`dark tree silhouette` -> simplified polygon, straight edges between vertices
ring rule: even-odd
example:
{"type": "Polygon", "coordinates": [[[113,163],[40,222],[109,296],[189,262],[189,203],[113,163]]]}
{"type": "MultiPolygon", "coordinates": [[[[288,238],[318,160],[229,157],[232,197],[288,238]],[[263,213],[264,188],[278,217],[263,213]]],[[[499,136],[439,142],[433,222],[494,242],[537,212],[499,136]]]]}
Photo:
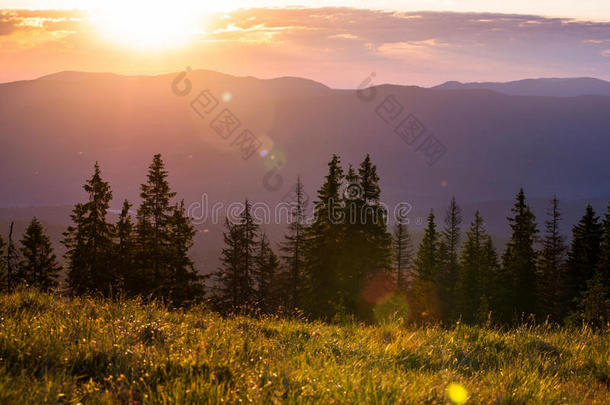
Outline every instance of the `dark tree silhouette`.
{"type": "Polygon", "coordinates": [[[48,291],[57,287],[58,284],[57,279],[61,267],[57,262],[49,237],[45,233],[42,224],[35,218],[33,218],[26,230],[21,241],[21,252],[23,259],[20,264],[19,269],[19,276],[20,280],[28,285],[36,287],[44,291],[48,291]]]}
{"type": "Polygon", "coordinates": [[[162,287],[167,285],[169,274],[169,268],[171,257],[170,241],[171,227],[171,219],[174,213],[174,208],[169,201],[177,194],[172,192],[167,180],[168,174],[160,154],[155,154],[148,171],[147,183],[141,185],[141,191],[140,195],[142,202],[137,211],[137,222],[136,229],[137,233],[138,265],[142,277],[141,293],[160,295],[162,287]]]}
{"type": "Polygon", "coordinates": [[[337,252],[341,242],[342,230],[344,221],[342,217],[340,191],[343,178],[343,172],[340,166],[340,158],[334,154],[328,165],[328,173],[323,184],[318,191],[317,199],[314,203],[314,218],[312,224],[308,228],[306,234],[307,241],[306,245],[305,288],[306,306],[313,315],[327,318],[333,316],[337,308],[341,306],[339,295],[341,291],[337,281],[338,256],[337,252]]]}
{"type": "Polygon", "coordinates": [[[96,162],[93,175],[86,183],[83,188],[89,194],[89,202],[76,205],[71,216],[73,223],[64,234],[63,242],[67,249],[66,258],[68,262],[68,284],[72,293],[84,293],[98,291],[107,295],[115,284],[116,276],[112,262],[114,227],[106,219],[112,192],[108,183],[102,180],[101,173],[98,163],[96,162]]]}
{"type": "Polygon", "coordinates": [[[568,279],[568,292],[567,296],[570,310],[576,310],[577,300],[588,287],[586,283],[593,278],[598,261],[602,236],[602,227],[591,205],[587,205],[585,213],[577,225],[574,226],[572,230],[573,234],[567,261],[568,279]]]}
{"type": "Polygon", "coordinates": [[[129,212],[132,205],[126,200],[124,200],[119,219],[116,225],[116,238],[117,238],[115,250],[115,268],[118,276],[117,282],[121,289],[131,295],[137,294],[139,290],[139,283],[141,282],[135,260],[135,234],[133,222],[129,212]]]}
{"type": "Polygon", "coordinates": [[[251,205],[249,201],[245,200],[244,208],[241,213],[237,222],[233,224],[227,219],[225,223],[226,231],[224,235],[225,246],[222,251],[221,266],[214,275],[217,283],[214,299],[216,306],[223,311],[229,311],[243,308],[255,304],[255,289],[254,280],[256,264],[256,240],[258,232],[258,227],[251,214],[251,205]]]}
{"type": "Polygon", "coordinates": [[[540,311],[542,316],[548,316],[552,321],[560,322],[564,317],[566,310],[565,300],[567,299],[565,287],[566,283],[566,267],[565,263],[567,248],[564,237],[560,234],[559,224],[561,217],[561,212],[559,206],[558,200],[555,196],[551,201],[549,209],[547,213],[548,218],[545,222],[545,234],[542,243],[543,245],[540,257],[539,272],[539,289],[540,311]]]}
{"type": "Polygon", "coordinates": [[[510,316],[528,316],[537,312],[537,305],[536,276],[537,270],[537,254],[534,248],[538,232],[535,217],[526,203],[523,188],[517,194],[515,205],[511,210],[514,216],[508,218],[512,233],[503,256],[503,266],[509,282],[510,293],[508,299],[508,309],[511,314],[504,314],[510,316]]]}
{"type": "Polygon", "coordinates": [[[409,231],[406,222],[402,221],[398,221],[395,226],[393,237],[394,265],[396,273],[396,281],[398,290],[402,293],[406,293],[408,285],[408,281],[413,277],[412,270],[413,259],[414,253],[414,249],[409,231]]]}
{"type": "Polygon", "coordinates": [[[302,291],[303,275],[305,264],[305,244],[306,240],[305,233],[306,229],[305,216],[305,198],[303,185],[299,176],[296,183],[294,200],[291,204],[291,213],[288,226],[288,232],[285,237],[285,241],[280,246],[281,257],[286,271],[282,275],[286,298],[285,303],[288,308],[293,309],[302,306],[302,291]]]}
{"type": "Polygon", "coordinates": [[[461,213],[461,209],[456,202],[455,197],[453,197],[444,220],[444,226],[441,238],[443,250],[440,259],[438,279],[438,284],[439,296],[443,297],[441,304],[441,314],[443,321],[447,322],[452,319],[455,308],[455,290],[459,269],[460,226],[462,221],[461,213]]]}

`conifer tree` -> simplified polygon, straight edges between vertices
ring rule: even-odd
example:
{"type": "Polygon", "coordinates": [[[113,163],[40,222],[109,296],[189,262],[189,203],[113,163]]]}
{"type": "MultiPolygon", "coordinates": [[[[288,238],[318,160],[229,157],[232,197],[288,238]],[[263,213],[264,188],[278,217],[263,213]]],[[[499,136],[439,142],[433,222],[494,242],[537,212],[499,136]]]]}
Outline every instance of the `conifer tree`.
{"type": "Polygon", "coordinates": [[[314,218],[312,224],[307,228],[306,237],[306,290],[307,305],[311,313],[317,316],[328,317],[333,316],[337,308],[341,306],[337,272],[339,263],[337,251],[340,246],[344,220],[341,209],[340,190],[343,178],[343,173],[338,156],[334,155],[328,165],[329,169],[324,184],[320,187],[314,206],[314,218]]]}
{"type": "Polygon", "coordinates": [[[478,313],[478,319],[480,323],[485,322],[490,313],[495,313],[499,301],[498,297],[499,289],[502,287],[499,282],[500,278],[500,270],[501,268],[498,255],[490,235],[486,235],[483,250],[483,257],[484,263],[482,272],[479,283],[482,293],[479,304],[478,313]]]}
{"type": "Polygon", "coordinates": [[[437,277],[439,241],[439,236],[436,228],[434,212],[431,210],[427,220],[427,227],[425,231],[423,239],[418,249],[415,263],[415,267],[418,279],[428,281],[433,283],[437,281],[437,277]]]}
{"type": "Polygon", "coordinates": [[[441,255],[442,259],[439,265],[438,285],[439,291],[439,296],[442,297],[441,304],[442,320],[449,321],[452,317],[455,307],[455,300],[454,295],[459,269],[459,260],[460,228],[462,220],[460,207],[456,203],[455,197],[453,197],[444,220],[444,227],[441,238],[443,247],[441,255]]]}
{"type": "Polygon", "coordinates": [[[168,174],[160,154],[155,154],[148,171],[147,183],[141,185],[141,191],[140,196],[142,201],[137,211],[137,221],[138,265],[142,276],[140,292],[160,294],[159,289],[166,285],[169,274],[169,263],[171,259],[170,239],[171,225],[171,219],[174,213],[174,208],[171,204],[171,199],[177,194],[171,191],[167,178],[168,174]]]}
{"type": "Polygon", "coordinates": [[[475,322],[490,311],[495,275],[497,268],[497,255],[491,239],[484,228],[483,219],[477,210],[469,230],[466,234],[466,240],[462,254],[456,293],[457,297],[456,302],[459,314],[464,322],[469,323],[475,322]]]}
{"type": "Polygon", "coordinates": [[[425,321],[432,320],[438,320],[440,317],[440,310],[438,300],[437,290],[439,255],[439,236],[436,228],[434,212],[431,210],[427,220],[427,226],[424,233],[423,239],[419,246],[415,261],[415,278],[412,290],[413,307],[416,318],[420,318],[425,321]]]}
{"type": "Polygon", "coordinates": [[[393,237],[394,263],[394,267],[396,272],[396,281],[398,290],[402,293],[406,293],[408,285],[408,280],[412,278],[411,269],[414,253],[414,249],[408,227],[405,221],[399,220],[395,226],[393,237]]]}
{"type": "Polygon", "coordinates": [[[255,304],[255,290],[254,279],[256,267],[256,240],[258,232],[258,226],[254,221],[251,212],[251,205],[249,201],[245,200],[244,208],[240,214],[237,223],[233,224],[227,219],[225,225],[227,229],[224,235],[225,247],[222,251],[221,266],[215,275],[218,286],[215,296],[216,305],[223,311],[234,310],[255,304]]]}
{"type": "Polygon", "coordinates": [[[225,247],[222,249],[221,258],[221,266],[214,274],[216,285],[214,296],[214,302],[217,308],[222,311],[227,311],[238,307],[243,304],[242,300],[241,291],[242,266],[241,263],[242,259],[240,242],[242,238],[241,230],[238,224],[232,224],[227,217],[225,221],[225,226],[226,230],[223,235],[225,247]]]}
{"type": "Polygon", "coordinates": [[[92,284],[92,280],[91,273],[88,261],[88,239],[85,233],[85,229],[86,213],[85,204],[77,203],[70,215],[73,224],[68,227],[66,232],[63,233],[64,238],[62,242],[66,248],[65,256],[67,263],[67,280],[69,289],[72,294],[82,294],[88,292],[92,284]]]}
{"type": "Polygon", "coordinates": [[[608,294],[610,294],[610,204],[609,204],[603,223],[603,233],[602,240],[600,246],[600,252],[597,267],[597,271],[600,275],[601,279],[607,287],[606,292],[608,294]]]}
{"type": "Polygon", "coordinates": [[[519,190],[514,207],[511,210],[514,216],[508,218],[512,232],[511,238],[507,244],[503,259],[504,270],[510,279],[508,301],[509,311],[515,316],[535,314],[537,309],[536,279],[537,269],[537,255],[534,249],[538,231],[534,215],[526,203],[523,189],[519,190]]]}
{"type": "Polygon", "coordinates": [[[278,291],[273,289],[278,287],[276,283],[277,279],[277,274],[279,267],[279,260],[273,251],[270,247],[268,239],[265,233],[261,233],[256,260],[255,277],[257,287],[256,291],[258,306],[263,312],[268,313],[272,311],[277,307],[278,299],[278,291]]]}
{"type": "Polygon", "coordinates": [[[391,268],[391,236],[387,230],[387,214],[386,210],[381,203],[381,190],[379,184],[379,179],[376,166],[372,164],[370,157],[368,153],[360,166],[358,172],[360,182],[365,205],[361,207],[361,213],[360,217],[363,224],[363,228],[366,242],[366,251],[362,255],[365,267],[372,271],[391,268]]]}
{"type": "Polygon", "coordinates": [[[30,286],[34,286],[44,291],[48,291],[58,286],[57,278],[61,267],[57,262],[49,237],[45,233],[42,224],[35,218],[33,218],[26,230],[21,241],[21,251],[23,259],[20,264],[19,272],[21,280],[30,286]]]}
{"type": "Polygon", "coordinates": [[[114,226],[106,221],[107,213],[112,196],[112,192],[108,183],[102,179],[99,166],[96,161],[93,175],[86,183],[83,188],[89,194],[89,202],[82,204],[77,204],[71,216],[74,225],[69,227],[63,242],[67,249],[68,271],[68,282],[70,289],[73,293],[84,293],[98,291],[107,295],[111,290],[116,279],[116,274],[113,268],[112,256],[113,248],[114,226]]]}
{"type": "Polygon", "coordinates": [[[333,254],[336,258],[335,279],[337,292],[336,297],[343,311],[354,315],[360,307],[359,292],[361,284],[370,269],[366,263],[371,261],[371,257],[365,258],[368,254],[372,253],[366,231],[366,221],[364,209],[366,205],[363,186],[360,177],[350,164],[345,179],[347,183],[343,191],[343,220],[340,225],[340,234],[333,254]]]}
{"type": "Polygon", "coordinates": [[[305,216],[305,208],[304,189],[299,176],[296,183],[295,192],[295,200],[291,206],[291,215],[285,240],[280,246],[280,250],[286,271],[281,277],[284,281],[283,285],[285,288],[286,304],[288,308],[293,309],[302,306],[303,275],[305,264],[305,233],[306,229],[305,216]]]}
{"type": "Polygon", "coordinates": [[[587,288],[581,295],[578,302],[581,318],[586,322],[594,326],[600,327],[606,325],[610,320],[610,204],[603,222],[603,232],[601,240],[597,263],[594,274],[591,279],[587,280],[587,288]]]}
{"type": "Polygon", "coordinates": [[[196,302],[202,299],[204,293],[203,276],[199,275],[194,267],[194,263],[189,256],[189,251],[193,245],[193,238],[195,234],[195,230],[187,214],[183,199],[180,203],[175,205],[173,210],[173,214],[170,220],[169,250],[170,254],[169,267],[169,272],[164,289],[173,305],[179,306],[196,302]]]}
{"type": "Polygon", "coordinates": [[[598,262],[600,251],[600,245],[602,237],[602,227],[591,205],[587,205],[585,213],[577,225],[574,226],[572,232],[573,234],[567,262],[568,277],[568,288],[567,301],[570,305],[570,309],[575,310],[576,301],[587,288],[587,282],[593,278],[598,262]]]}
{"type": "Polygon", "coordinates": [[[132,205],[125,199],[116,226],[116,235],[117,239],[115,257],[115,267],[118,275],[117,282],[124,291],[132,295],[137,293],[139,289],[138,285],[141,281],[135,261],[135,244],[134,225],[129,212],[132,205]]]}
{"type": "Polygon", "coordinates": [[[539,286],[540,312],[542,316],[557,322],[561,321],[565,315],[565,304],[566,296],[565,285],[566,281],[565,262],[567,248],[564,237],[560,234],[559,223],[561,219],[561,213],[559,206],[558,200],[555,196],[551,201],[549,209],[547,213],[548,218],[545,222],[545,234],[542,243],[542,249],[540,257],[539,276],[539,286]]]}

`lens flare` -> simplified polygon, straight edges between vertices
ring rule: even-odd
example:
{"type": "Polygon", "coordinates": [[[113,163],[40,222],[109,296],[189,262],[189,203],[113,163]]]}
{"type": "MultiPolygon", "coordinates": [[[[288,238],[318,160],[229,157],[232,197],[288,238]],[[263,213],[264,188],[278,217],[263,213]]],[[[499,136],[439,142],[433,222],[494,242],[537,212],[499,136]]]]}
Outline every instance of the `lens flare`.
{"type": "Polygon", "coordinates": [[[447,388],[447,394],[449,398],[453,403],[458,404],[463,404],[467,401],[468,397],[468,393],[465,387],[458,383],[450,383],[447,388]]]}

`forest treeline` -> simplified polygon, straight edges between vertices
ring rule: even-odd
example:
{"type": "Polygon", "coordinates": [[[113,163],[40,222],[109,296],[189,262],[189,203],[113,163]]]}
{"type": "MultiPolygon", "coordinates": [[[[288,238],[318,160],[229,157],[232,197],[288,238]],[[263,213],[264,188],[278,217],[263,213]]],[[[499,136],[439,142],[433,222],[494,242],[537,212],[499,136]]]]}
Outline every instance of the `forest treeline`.
{"type": "MultiPolygon", "coordinates": [[[[262,313],[302,314],[328,320],[350,317],[367,321],[390,315],[417,322],[516,324],[533,318],[555,322],[584,322],[600,326],[610,322],[610,207],[601,221],[590,205],[573,229],[569,247],[560,231],[561,212],[558,199],[551,199],[542,232],[522,190],[518,192],[508,220],[512,233],[500,257],[478,211],[468,224],[464,224],[460,208],[454,197],[440,222],[431,209],[421,244],[414,246],[406,218],[396,218],[390,230],[388,213],[381,200],[378,173],[368,154],[359,166],[343,168],[339,157],[334,155],[328,165],[328,172],[313,204],[313,219],[306,219],[306,201],[300,177],[297,182],[285,238],[275,248],[253,216],[251,203],[247,199],[237,221],[226,220],[220,267],[212,275],[200,276],[188,254],[196,231],[182,201],[177,203],[167,180],[168,174],[160,154],[154,156],[145,183],[140,186],[140,204],[132,215],[132,204],[125,199],[116,224],[108,221],[108,212],[113,195],[96,162],[92,177],[83,185],[89,200],[75,205],[71,216],[72,224],[64,234],[66,281],[61,290],[73,295],[88,294],[139,296],[162,300],[172,306],[186,306],[204,301],[220,312],[244,311],[262,313]]],[[[40,222],[34,217],[18,244],[0,239],[0,273],[3,289],[11,291],[22,284],[48,290],[60,289],[58,279],[61,268],[40,222]]]]}

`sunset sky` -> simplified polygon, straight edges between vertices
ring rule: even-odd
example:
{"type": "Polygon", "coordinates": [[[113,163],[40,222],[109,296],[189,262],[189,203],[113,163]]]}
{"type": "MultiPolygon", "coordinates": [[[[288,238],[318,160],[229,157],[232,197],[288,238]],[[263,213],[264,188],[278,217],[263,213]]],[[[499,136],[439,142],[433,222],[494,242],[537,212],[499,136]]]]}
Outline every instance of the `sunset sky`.
{"type": "Polygon", "coordinates": [[[354,88],[373,71],[378,82],[431,86],[448,80],[471,81],[503,81],[534,77],[574,77],[588,76],[610,80],[610,1],[529,1],[495,2],[479,0],[445,1],[302,1],[236,1],[208,2],[180,0],[168,2],[78,0],[30,1],[0,0],[0,82],[29,79],[64,70],[105,71],[127,74],[157,74],[183,70],[186,66],[265,78],[290,75],[311,78],[333,87],[354,88]]]}

